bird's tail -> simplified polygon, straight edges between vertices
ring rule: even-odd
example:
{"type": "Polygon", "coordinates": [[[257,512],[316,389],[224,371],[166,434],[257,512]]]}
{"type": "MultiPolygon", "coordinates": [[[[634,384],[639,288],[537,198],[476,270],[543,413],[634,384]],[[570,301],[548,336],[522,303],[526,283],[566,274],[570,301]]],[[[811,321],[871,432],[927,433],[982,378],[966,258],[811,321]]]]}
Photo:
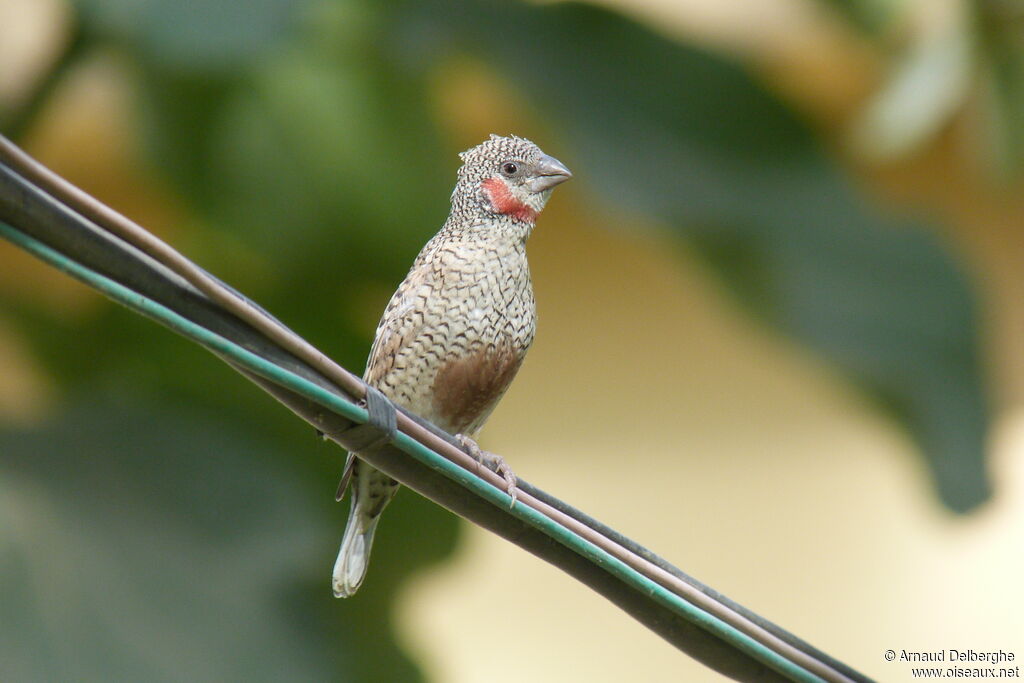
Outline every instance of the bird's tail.
{"type": "Polygon", "coordinates": [[[333,592],[336,597],[343,598],[352,596],[358,589],[366,574],[370,552],[379,516],[368,516],[359,508],[357,491],[354,490],[351,510],[338,556],[333,571],[333,592]]]}

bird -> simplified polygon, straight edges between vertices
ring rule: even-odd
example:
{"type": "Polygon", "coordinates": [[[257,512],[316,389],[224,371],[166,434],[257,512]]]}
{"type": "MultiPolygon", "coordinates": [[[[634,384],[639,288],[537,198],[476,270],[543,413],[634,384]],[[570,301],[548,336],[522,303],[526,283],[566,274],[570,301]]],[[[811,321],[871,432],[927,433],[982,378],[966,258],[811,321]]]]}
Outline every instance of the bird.
{"type": "MultiPolygon", "coordinates": [[[[567,167],[526,138],[491,134],[488,140],[459,154],[461,160],[446,222],[421,250],[387,305],[377,327],[363,379],[397,405],[428,420],[456,437],[481,461],[486,454],[473,441],[519,370],[536,332],[536,308],[525,244],[554,188],[573,176],[567,167]]],[[[335,597],[350,597],[358,590],[366,575],[371,547],[380,515],[399,489],[397,482],[349,452],[337,497],[340,502],[349,483],[352,491],[349,517],[331,579],[335,597]]],[[[512,494],[515,476],[496,458],[512,494]]]]}

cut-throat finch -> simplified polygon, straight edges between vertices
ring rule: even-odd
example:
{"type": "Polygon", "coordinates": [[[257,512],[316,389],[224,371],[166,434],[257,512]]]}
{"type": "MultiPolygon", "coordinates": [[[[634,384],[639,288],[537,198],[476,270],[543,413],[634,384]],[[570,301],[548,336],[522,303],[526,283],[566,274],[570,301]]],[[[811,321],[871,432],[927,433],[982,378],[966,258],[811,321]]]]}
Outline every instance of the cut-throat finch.
{"type": "MultiPolygon", "coordinates": [[[[395,403],[460,437],[479,455],[473,440],[514,378],[534,338],[536,325],[535,302],[524,245],[554,187],[572,177],[567,168],[527,139],[494,136],[460,155],[462,163],[452,195],[450,214],[438,233],[425,245],[388,304],[379,323],[363,379],[395,403]]],[[[336,597],[353,596],[365,577],[374,533],[381,514],[398,490],[398,482],[349,453],[342,481],[352,483],[351,510],[333,574],[333,590],[336,597]]]]}

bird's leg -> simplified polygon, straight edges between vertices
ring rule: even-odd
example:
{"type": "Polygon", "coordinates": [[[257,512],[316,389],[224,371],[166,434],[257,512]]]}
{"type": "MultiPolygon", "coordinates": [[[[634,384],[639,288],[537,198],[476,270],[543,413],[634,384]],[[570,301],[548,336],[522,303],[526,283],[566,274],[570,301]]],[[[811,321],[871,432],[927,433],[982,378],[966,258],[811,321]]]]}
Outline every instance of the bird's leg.
{"type": "Polygon", "coordinates": [[[454,437],[467,450],[469,454],[477,463],[478,467],[484,466],[503,477],[506,484],[506,490],[511,499],[510,507],[514,505],[517,499],[517,477],[502,457],[496,454],[481,449],[473,439],[463,434],[459,434],[454,437]]]}

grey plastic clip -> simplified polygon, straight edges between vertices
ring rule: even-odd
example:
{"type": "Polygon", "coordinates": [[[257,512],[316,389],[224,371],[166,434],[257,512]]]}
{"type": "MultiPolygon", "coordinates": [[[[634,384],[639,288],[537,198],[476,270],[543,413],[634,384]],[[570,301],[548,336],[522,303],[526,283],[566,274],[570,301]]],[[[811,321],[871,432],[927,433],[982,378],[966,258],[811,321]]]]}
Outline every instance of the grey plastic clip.
{"type": "Polygon", "coordinates": [[[373,449],[391,441],[397,432],[397,410],[390,400],[374,387],[367,386],[365,401],[369,419],[366,423],[354,426],[343,433],[345,447],[356,453],[373,449]]]}

